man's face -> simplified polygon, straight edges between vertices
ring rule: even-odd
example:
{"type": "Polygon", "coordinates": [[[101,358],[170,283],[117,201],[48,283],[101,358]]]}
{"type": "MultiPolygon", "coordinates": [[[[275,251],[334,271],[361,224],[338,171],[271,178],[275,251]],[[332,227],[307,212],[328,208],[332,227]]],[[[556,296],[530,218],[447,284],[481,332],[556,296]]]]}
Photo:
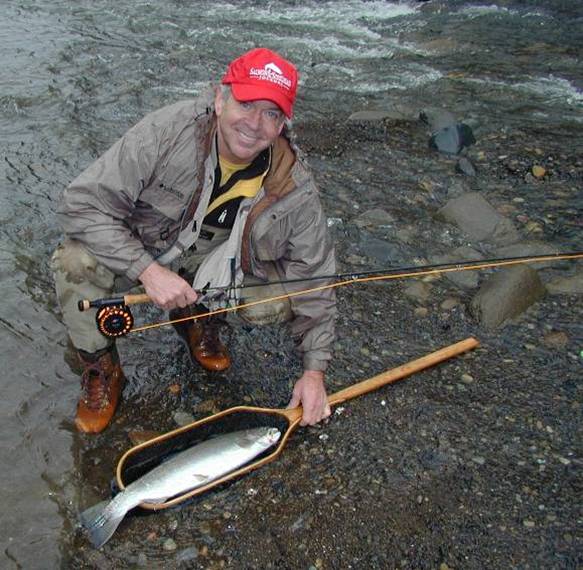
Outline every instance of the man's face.
{"type": "Polygon", "coordinates": [[[274,103],[268,100],[258,100],[247,102],[238,102],[232,94],[226,99],[218,89],[215,99],[215,107],[217,118],[217,126],[219,154],[228,161],[237,164],[247,164],[273,143],[282,131],[285,117],[280,108],[274,103]]]}

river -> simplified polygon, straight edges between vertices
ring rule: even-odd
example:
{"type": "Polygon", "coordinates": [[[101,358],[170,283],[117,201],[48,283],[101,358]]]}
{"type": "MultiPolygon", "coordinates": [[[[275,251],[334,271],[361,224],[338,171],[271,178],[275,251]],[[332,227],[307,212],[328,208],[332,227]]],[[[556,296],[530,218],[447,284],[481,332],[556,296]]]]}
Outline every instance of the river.
{"type": "MultiPolygon", "coordinates": [[[[301,79],[295,122],[344,121],[353,111],[440,105],[472,125],[476,133],[488,133],[492,125],[510,132],[521,127],[540,131],[557,148],[583,151],[583,7],[580,0],[472,2],[296,1],[291,0],[178,2],[111,0],[3,0],[0,16],[0,67],[1,193],[0,293],[1,365],[0,443],[2,511],[0,515],[0,568],[55,568],[66,565],[78,510],[82,507],[83,475],[88,469],[83,453],[84,442],[76,434],[72,422],[79,382],[68,363],[67,340],[55,299],[48,259],[62,236],[52,216],[63,188],[132,124],[149,111],[200,92],[209,81],[218,79],[232,57],[255,46],[272,47],[298,64],[301,79]]],[[[580,169],[572,175],[577,188],[564,215],[565,224],[556,237],[559,247],[582,249],[580,226],[583,204],[580,169]]],[[[131,399],[139,392],[141,378],[159,370],[153,361],[144,372],[135,361],[127,369],[134,377],[125,396],[131,399]]],[[[156,342],[172,342],[162,335],[140,340],[148,354],[155,354],[156,342]]]]}

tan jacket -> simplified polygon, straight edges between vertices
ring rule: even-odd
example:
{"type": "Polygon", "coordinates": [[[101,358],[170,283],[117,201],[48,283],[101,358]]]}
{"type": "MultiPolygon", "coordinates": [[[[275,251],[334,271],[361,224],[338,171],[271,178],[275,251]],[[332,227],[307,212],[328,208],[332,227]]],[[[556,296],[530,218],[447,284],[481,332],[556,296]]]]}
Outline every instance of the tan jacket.
{"type": "MultiPolygon", "coordinates": [[[[150,263],[176,245],[179,234],[189,227],[198,235],[214,183],[216,156],[211,150],[216,121],[210,92],[198,99],[179,102],[147,115],[79,176],[65,191],[57,212],[58,219],[68,237],[78,240],[104,265],[117,274],[135,280],[150,263]]],[[[275,262],[282,279],[294,279],[333,274],[335,270],[334,250],[313,178],[298,153],[285,137],[281,135],[273,146],[271,169],[264,182],[265,197],[256,204],[249,214],[243,233],[241,258],[244,271],[265,279],[264,262],[275,262]]],[[[335,298],[333,290],[326,290],[291,298],[294,317],[290,325],[292,334],[303,357],[304,369],[324,371],[332,355],[331,347],[334,340],[335,298]]],[[[313,282],[290,285],[295,290],[311,287],[313,282]]]]}

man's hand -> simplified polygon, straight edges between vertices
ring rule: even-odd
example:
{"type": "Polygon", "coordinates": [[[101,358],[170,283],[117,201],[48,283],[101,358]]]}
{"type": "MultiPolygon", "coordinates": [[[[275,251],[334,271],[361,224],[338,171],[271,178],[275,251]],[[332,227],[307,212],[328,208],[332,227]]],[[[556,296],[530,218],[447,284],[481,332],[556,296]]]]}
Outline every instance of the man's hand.
{"type": "Polygon", "coordinates": [[[330,416],[331,410],[327,400],[326,390],[324,384],[324,373],[320,371],[309,371],[308,369],[296,383],[293,390],[291,399],[287,408],[293,408],[302,405],[303,409],[303,414],[300,426],[313,425],[330,416]]]}
{"type": "Polygon", "coordinates": [[[172,271],[153,261],[140,275],[139,279],[144,286],[145,290],[148,295],[156,305],[164,309],[168,310],[176,308],[183,308],[196,302],[198,296],[189,283],[172,271]]]}

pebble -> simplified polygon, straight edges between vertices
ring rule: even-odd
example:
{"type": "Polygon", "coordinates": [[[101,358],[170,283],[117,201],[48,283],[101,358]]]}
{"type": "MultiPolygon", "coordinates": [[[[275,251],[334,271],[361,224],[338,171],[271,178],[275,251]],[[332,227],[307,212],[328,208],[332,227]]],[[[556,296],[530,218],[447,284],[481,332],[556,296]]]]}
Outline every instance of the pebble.
{"type": "Polygon", "coordinates": [[[543,167],[539,165],[536,165],[532,167],[532,175],[539,179],[544,177],[546,173],[546,171],[543,167]]]}
{"type": "Polygon", "coordinates": [[[531,520],[526,519],[524,520],[523,521],[523,525],[528,528],[532,528],[536,526],[536,524],[535,522],[531,520]]]}
{"type": "Polygon", "coordinates": [[[459,305],[459,301],[457,299],[451,298],[447,298],[440,305],[443,310],[450,310],[459,305]]]}
{"type": "Polygon", "coordinates": [[[463,157],[459,159],[455,169],[467,176],[473,177],[476,176],[476,170],[474,166],[469,159],[463,157]]]}
{"type": "Polygon", "coordinates": [[[480,456],[476,456],[472,458],[472,461],[480,465],[484,465],[486,461],[485,458],[484,458],[480,456]]]}
{"type": "Polygon", "coordinates": [[[426,307],[417,307],[414,312],[415,316],[420,317],[425,317],[428,315],[429,311],[426,307]]]}
{"type": "Polygon", "coordinates": [[[543,339],[543,344],[548,347],[555,348],[563,347],[567,345],[569,341],[569,338],[567,334],[561,331],[554,331],[547,334],[543,339]]]}
{"type": "Polygon", "coordinates": [[[182,411],[176,411],[173,415],[173,419],[175,423],[179,426],[184,426],[194,422],[194,417],[190,414],[186,412],[182,411]]]}
{"type": "Polygon", "coordinates": [[[163,544],[163,549],[167,551],[175,551],[177,548],[176,542],[171,538],[166,539],[163,544]]]}
{"type": "Polygon", "coordinates": [[[470,384],[474,382],[474,378],[469,374],[465,373],[461,375],[461,381],[466,384],[470,384]]]}
{"type": "Polygon", "coordinates": [[[176,559],[179,562],[185,562],[193,560],[198,557],[198,551],[195,546],[191,546],[181,551],[177,554],[176,559]]]}

